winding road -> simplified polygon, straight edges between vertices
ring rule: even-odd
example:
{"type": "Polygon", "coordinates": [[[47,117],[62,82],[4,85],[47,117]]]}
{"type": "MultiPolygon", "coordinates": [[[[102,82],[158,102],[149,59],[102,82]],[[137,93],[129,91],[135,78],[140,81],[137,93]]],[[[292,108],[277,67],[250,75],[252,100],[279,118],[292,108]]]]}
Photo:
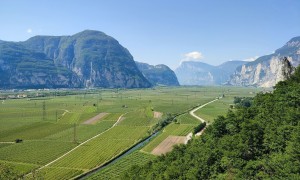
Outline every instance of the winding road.
{"type": "MultiPolygon", "coordinates": [[[[203,123],[206,122],[207,125],[209,125],[209,123],[200,117],[195,114],[195,112],[209,104],[214,102],[220,99],[222,97],[215,99],[198,107],[190,111],[189,114],[203,123]]],[[[203,133],[206,128],[206,126],[204,129],[199,132],[195,134],[195,136],[199,136],[203,133]]]]}

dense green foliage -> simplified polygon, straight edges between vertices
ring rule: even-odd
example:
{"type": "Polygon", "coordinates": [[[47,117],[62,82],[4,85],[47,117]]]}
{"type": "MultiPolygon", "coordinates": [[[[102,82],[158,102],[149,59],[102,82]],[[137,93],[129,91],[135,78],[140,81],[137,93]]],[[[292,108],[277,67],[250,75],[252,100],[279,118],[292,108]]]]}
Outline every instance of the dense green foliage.
{"type": "Polygon", "coordinates": [[[300,69],[299,67],[293,76],[285,82],[278,82],[273,93],[262,93],[257,95],[254,99],[250,107],[241,106],[235,111],[229,111],[226,116],[219,116],[214,122],[199,139],[193,139],[188,145],[176,147],[172,152],[164,156],[161,156],[143,166],[135,166],[125,174],[123,178],[130,179],[271,179],[300,179],[300,164],[300,69]]]}
{"type": "Polygon", "coordinates": [[[234,103],[237,108],[244,107],[250,107],[253,102],[253,98],[251,97],[234,97],[234,103]]]}
{"type": "Polygon", "coordinates": [[[205,128],[206,124],[206,122],[202,122],[204,123],[201,123],[197,126],[194,128],[194,132],[193,133],[195,134],[199,132],[205,128]]]}

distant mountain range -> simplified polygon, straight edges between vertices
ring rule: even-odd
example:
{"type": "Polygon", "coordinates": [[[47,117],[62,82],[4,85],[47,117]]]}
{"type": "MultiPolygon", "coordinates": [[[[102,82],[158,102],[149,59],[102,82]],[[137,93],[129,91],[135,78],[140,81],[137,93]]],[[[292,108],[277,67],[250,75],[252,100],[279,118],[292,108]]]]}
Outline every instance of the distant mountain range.
{"type": "Polygon", "coordinates": [[[245,86],[273,87],[276,83],[285,79],[284,74],[289,71],[289,63],[296,68],[300,63],[300,37],[295,37],[289,41],[282,47],[278,49],[272,54],[260,57],[254,61],[243,65],[243,66],[238,67],[234,73],[231,77],[228,83],[232,85],[245,86]],[[283,58],[286,57],[287,59],[283,58]]]}
{"type": "MultiPolygon", "coordinates": [[[[35,36],[23,42],[12,42],[0,41],[0,88],[57,88],[90,87],[119,88],[146,88],[161,83],[167,86],[168,82],[152,80],[155,78],[155,73],[150,74],[150,70],[143,72],[151,78],[149,79],[145,78],[134,61],[132,56],[127,49],[120,45],[118,41],[100,31],[86,30],[71,36],[35,36]],[[153,82],[152,85],[149,81],[153,82]]],[[[163,72],[159,72],[161,75],[157,78],[162,80],[163,72]]],[[[160,66],[168,71],[170,70],[165,66],[160,66]]]]}
{"type": "Polygon", "coordinates": [[[162,85],[167,86],[179,86],[179,83],[175,74],[168,66],[162,64],[156,65],[150,65],[146,63],[136,62],[137,66],[144,76],[154,85],[158,86],[162,85]]]}
{"type": "Polygon", "coordinates": [[[251,62],[239,61],[228,61],[218,66],[214,66],[201,62],[194,61],[190,61],[182,62],[181,64],[175,71],[180,84],[183,85],[218,85],[222,84],[238,86],[272,87],[279,81],[285,80],[287,74],[292,73],[292,66],[297,67],[300,63],[300,37],[294,37],[289,41],[282,47],[276,50],[273,54],[262,56],[251,62]]]}
{"type": "Polygon", "coordinates": [[[175,86],[182,85],[215,85],[226,84],[238,86],[249,86],[272,87],[278,82],[284,79],[284,73],[289,72],[289,65],[297,67],[300,63],[300,37],[293,38],[272,54],[260,57],[256,60],[252,62],[238,61],[228,61],[218,66],[213,66],[202,62],[192,61],[182,62],[175,72],[165,65],[151,65],[134,61],[132,56],[128,50],[119,44],[117,40],[99,31],[86,30],[71,36],[35,36],[23,42],[9,42],[0,40],[0,89],[25,88],[90,88],[94,87],[115,88],[146,88],[159,85],[175,86]]]}
{"type": "Polygon", "coordinates": [[[235,70],[238,67],[246,63],[245,61],[240,61],[237,60],[233,61],[228,61],[218,66],[209,65],[209,64],[197,61],[186,61],[182,62],[178,68],[175,71],[176,74],[180,84],[183,85],[218,85],[223,84],[229,80],[230,76],[235,70]]]}

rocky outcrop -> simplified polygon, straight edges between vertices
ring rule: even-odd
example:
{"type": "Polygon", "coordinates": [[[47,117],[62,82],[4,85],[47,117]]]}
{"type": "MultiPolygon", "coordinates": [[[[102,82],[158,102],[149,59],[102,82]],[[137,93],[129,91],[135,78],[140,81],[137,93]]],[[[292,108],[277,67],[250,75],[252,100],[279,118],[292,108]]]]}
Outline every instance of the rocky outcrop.
{"type": "Polygon", "coordinates": [[[146,78],[150,83],[151,81],[152,85],[159,86],[159,85],[168,86],[179,86],[179,83],[175,74],[168,66],[162,64],[156,65],[150,65],[146,63],[136,62],[137,66],[146,78]]]}
{"type": "Polygon", "coordinates": [[[228,61],[218,66],[214,66],[201,62],[194,61],[190,61],[182,62],[178,68],[175,71],[176,74],[180,84],[183,85],[220,85],[224,83],[229,80],[230,76],[238,66],[240,66],[246,63],[247,62],[241,61],[236,60],[234,61],[228,61]]]}
{"type": "Polygon", "coordinates": [[[288,42],[281,48],[275,51],[273,54],[269,55],[263,56],[252,62],[247,63],[236,70],[229,80],[229,84],[233,85],[244,86],[272,87],[278,82],[284,80],[291,72],[293,68],[289,67],[291,66],[297,67],[300,63],[300,37],[295,37],[288,42]]]}
{"type": "Polygon", "coordinates": [[[27,49],[23,46],[15,43],[2,41],[0,44],[0,88],[4,89],[19,88],[56,88],[77,87],[81,87],[82,85],[77,75],[68,69],[63,67],[56,67],[51,59],[47,58],[45,54],[41,53],[34,52],[27,49]]]}

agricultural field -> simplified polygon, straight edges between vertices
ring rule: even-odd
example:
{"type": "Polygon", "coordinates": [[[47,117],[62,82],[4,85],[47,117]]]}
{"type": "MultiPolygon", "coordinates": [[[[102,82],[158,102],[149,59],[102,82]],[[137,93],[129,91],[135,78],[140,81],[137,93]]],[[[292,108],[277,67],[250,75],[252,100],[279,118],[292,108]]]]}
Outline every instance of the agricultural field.
{"type": "Polygon", "coordinates": [[[217,116],[224,115],[226,114],[231,104],[232,106],[234,105],[233,102],[234,97],[254,97],[257,91],[256,89],[252,89],[252,91],[248,89],[242,88],[237,88],[236,91],[230,89],[225,93],[225,97],[219,99],[219,100],[207,105],[204,107],[198,110],[195,114],[207,121],[207,122],[212,123],[217,116]]]}
{"type": "Polygon", "coordinates": [[[193,128],[198,124],[182,124],[172,123],[162,130],[161,134],[160,134],[143,148],[142,151],[150,153],[162,142],[167,138],[170,136],[185,136],[189,134],[191,132],[193,132],[193,128]]]}
{"type": "Polygon", "coordinates": [[[143,153],[140,151],[136,151],[123,158],[119,161],[113,164],[112,164],[87,178],[85,179],[93,180],[97,180],[116,179],[120,179],[122,174],[123,173],[127,171],[132,165],[142,165],[155,158],[155,156],[150,154],[144,153],[143,153]]]}
{"type": "MultiPolygon", "coordinates": [[[[131,163],[139,162],[144,157],[145,161],[155,157],[149,153],[159,144],[170,135],[177,136],[187,136],[200,122],[188,114],[187,110],[210,101],[225,94],[225,98],[212,105],[211,109],[195,112],[208,116],[202,118],[213,119],[216,110],[223,115],[228,110],[228,104],[232,103],[234,96],[250,96],[260,89],[212,87],[183,87],[171,88],[161,87],[151,89],[133,89],[129,90],[119,89],[100,89],[75,91],[67,94],[63,91],[49,91],[21,92],[31,94],[28,98],[16,99],[5,99],[0,104],[0,163],[9,165],[18,176],[29,179],[40,177],[47,179],[66,179],[73,178],[94,168],[98,167],[114,158],[140,141],[150,135],[152,127],[169,116],[174,116],[179,113],[186,112],[176,117],[173,122],[163,129],[160,134],[139,151],[129,155],[119,161],[124,163],[131,157],[136,158],[131,163]],[[33,97],[32,94],[43,94],[43,97],[33,97]],[[13,143],[18,139],[23,141],[19,143],[13,143]],[[91,119],[91,123],[86,122],[91,119]]],[[[109,168],[121,173],[124,169],[119,170],[120,166],[113,165],[109,168]]],[[[1,94],[16,94],[19,92],[1,92],[1,94]]],[[[102,170],[109,174],[109,170],[102,170]]],[[[100,178],[101,174],[94,175],[100,178]]]]}

